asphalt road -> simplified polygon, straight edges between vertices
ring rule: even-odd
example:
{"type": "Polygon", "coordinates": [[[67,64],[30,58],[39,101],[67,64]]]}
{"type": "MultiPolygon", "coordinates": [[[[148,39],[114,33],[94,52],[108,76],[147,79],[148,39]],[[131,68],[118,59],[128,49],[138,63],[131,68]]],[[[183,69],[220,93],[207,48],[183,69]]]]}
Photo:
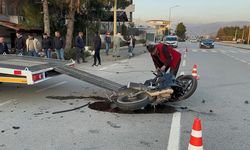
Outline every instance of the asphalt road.
{"type": "MultiPolygon", "coordinates": [[[[165,113],[121,114],[92,110],[87,107],[71,112],[59,114],[52,114],[52,112],[77,107],[99,99],[84,98],[85,97],[97,96],[104,97],[107,92],[100,88],[67,76],[61,75],[45,82],[32,86],[9,84],[1,84],[0,93],[0,149],[7,150],[76,150],[162,150],[187,149],[191,130],[194,117],[200,117],[202,122],[204,149],[219,150],[244,150],[249,149],[250,133],[249,127],[250,125],[250,111],[248,102],[250,95],[249,91],[250,87],[250,83],[248,79],[250,72],[250,51],[218,45],[215,45],[215,49],[198,49],[198,43],[187,43],[180,43],[178,50],[183,53],[183,57],[181,67],[178,73],[190,74],[194,64],[198,64],[198,73],[200,77],[198,88],[195,94],[189,100],[168,104],[175,107],[169,107],[169,111],[165,113]],[[65,100],[47,98],[50,96],[58,96],[61,98],[69,97],[65,100]],[[187,46],[188,52],[183,52],[187,46]]],[[[119,83],[124,84],[130,81],[137,82],[144,82],[145,80],[154,77],[150,71],[154,69],[152,62],[148,54],[142,54],[131,59],[103,62],[101,67],[91,67],[91,62],[77,66],[79,68],[119,83]]]]}

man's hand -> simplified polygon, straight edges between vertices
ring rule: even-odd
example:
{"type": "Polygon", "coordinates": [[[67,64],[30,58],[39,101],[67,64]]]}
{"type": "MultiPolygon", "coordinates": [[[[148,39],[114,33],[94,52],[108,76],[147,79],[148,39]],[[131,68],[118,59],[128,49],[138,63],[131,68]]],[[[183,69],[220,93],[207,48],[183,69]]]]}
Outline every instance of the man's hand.
{"type": "Polygon", "coordinates": [[[166,68],[165,64],[164,66],[163,66],[159,69],[163,72],[165,72],[166,68]]]}

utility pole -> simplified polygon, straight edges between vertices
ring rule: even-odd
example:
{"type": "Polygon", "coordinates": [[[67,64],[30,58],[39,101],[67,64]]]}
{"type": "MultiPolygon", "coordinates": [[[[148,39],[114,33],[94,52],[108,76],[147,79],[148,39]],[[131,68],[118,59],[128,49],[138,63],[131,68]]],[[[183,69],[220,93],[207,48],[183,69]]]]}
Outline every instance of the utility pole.
{"type": "Polygon", "coordinates": [[[179,5],[176,5],[169,8],[169,25],[168,36],[170,34],[171,26],[171,13],[173,8],[179,7],[179,5]]]}
{"type": "Polygon", "coordinates": [[[46,34],[50,35],[50,26],[49,13],[48,4],[48,0],[42,0],[43,4],[43,8],[44,22],[44,33],[48,33],[46,34]]]}
{"type": "Polygon", "coordinates": [[[117,0],[114,0],[114,9],[113,7],[114,13],[114,25],[113,30],[114,28],[113,32],[113,36],[114,38],[117,32],[117,0]]]}

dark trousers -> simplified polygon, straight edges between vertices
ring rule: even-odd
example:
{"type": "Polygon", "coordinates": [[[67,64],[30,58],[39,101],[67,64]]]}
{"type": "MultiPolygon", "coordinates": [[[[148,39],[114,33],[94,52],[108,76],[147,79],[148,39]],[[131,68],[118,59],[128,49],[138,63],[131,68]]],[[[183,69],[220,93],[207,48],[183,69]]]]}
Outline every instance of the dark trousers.
{"type": "Polygon", "coordinates": [[[96,49],[95,51],[94,58],[94,65],[96,65],[96,61],[98,60],[98,64],[102,65],[101,64],[100,51],[100,49],[96,49]]]}
{"type": "Polygon", "coordinates": [[[80,58],[82,58],[83,63],[85,61],[84,52],[84,48],[76,48],[76,59],[79,64],[80,62],[80,58]]]}
{"type": "Polygon", "coordinates": [[[181,61],[181,58],[174,69],[172,68],[170,69],[170,73],[174,75],[176,78],[176,76],[178,72],[181,61]]]}

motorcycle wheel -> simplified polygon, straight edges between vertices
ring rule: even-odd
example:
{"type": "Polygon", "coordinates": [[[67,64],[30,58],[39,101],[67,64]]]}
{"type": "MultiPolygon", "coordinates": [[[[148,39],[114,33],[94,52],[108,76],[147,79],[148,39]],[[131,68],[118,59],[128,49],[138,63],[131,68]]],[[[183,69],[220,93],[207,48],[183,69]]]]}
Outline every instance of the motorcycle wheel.
{"type": "Polygon", "coordinates": [[[191,75],[182,75],[184,76],[179,76],[176,80],[179,82],[183,85],[183,91],[184,89],[183,93],[185,93],[177,99],[182,100],[189,98],[190,97],[191,97],[196,90],[198,85],[198,83],[197,79],[196,79],[191,75]]]}
{"type": "Polygon", "coordinates": [[[141,93],[133,97],[125,96],[119,96],[116,102],[116,106],[121,109],[123,110],[127,110],[131,111],[141,109],[148,105],[150,102],[149,96],[145,93],[141,93]]]}

